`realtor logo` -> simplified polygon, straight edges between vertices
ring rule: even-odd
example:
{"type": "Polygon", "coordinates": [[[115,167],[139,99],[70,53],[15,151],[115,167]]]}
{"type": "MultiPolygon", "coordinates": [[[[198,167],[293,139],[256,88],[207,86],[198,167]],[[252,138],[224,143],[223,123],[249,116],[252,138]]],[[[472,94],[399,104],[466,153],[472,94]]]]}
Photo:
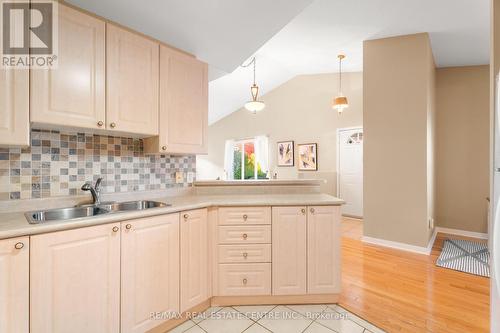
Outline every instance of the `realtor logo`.
{"type": "Polygon", "coordinates": [[[53,68],[57,65],[57,43],[58,39],[57,32],[57,1],[46,0],[44,1],[7,1],[5,0],[1,2],[1,16],[2,21],[1,28],[1,67],[6,68],[38,68],[42,69],[53,68]]]}

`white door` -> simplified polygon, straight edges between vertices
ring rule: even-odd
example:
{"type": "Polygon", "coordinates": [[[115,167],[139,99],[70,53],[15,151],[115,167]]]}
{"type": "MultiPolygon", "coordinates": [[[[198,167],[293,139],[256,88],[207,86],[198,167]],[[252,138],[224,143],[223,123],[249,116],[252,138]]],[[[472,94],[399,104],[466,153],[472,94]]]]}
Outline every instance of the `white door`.
{"type": "Polygon", "coordinates": [[[338,133],[338,196],[344,200],[346,204],[342,206],[342,214],[350,216],[359,217],[363,216],[363,128],[351,128],[349,129],[341,129],[338,133]]]}

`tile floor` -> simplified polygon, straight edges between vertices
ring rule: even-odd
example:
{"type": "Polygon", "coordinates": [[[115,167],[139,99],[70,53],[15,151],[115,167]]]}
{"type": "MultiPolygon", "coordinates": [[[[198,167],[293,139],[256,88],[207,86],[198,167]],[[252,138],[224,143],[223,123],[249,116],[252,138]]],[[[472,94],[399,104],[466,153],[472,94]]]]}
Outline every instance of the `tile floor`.
{"type": "Polygon", "coordinates": [[[271,332],[280,333],[330,333],[334,332],[341,333],[380,333],[385,332],[335,304],[325,304],[323,305],[279,305],[216,307],[210,308],[200,315],[184,323],[168,332],[173,333],[185,332],[190,333],[238,333],[242,332],[249,333],[267,333],[271,332]]]}

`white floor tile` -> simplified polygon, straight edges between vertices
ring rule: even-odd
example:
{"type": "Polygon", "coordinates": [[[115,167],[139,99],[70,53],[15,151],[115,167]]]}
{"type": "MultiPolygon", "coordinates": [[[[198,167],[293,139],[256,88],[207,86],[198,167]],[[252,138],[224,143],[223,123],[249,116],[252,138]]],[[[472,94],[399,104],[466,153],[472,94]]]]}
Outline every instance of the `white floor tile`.
{"type": "Polygon", "coordinates": [[[258,305],[254,306],[233,306],[233,308],[240,312],[244,314],[249,318],[256,321],[263,317],[265,314],[272,310],[275,306],[276,305],[258,305]]]}
{"type": "Polygon", "coordinates": [[[272,332],[268,330],[262,326],[256,323],[255,323],[246,330],[245,329],[244,333],[270,333],[272,332]]]}
{"type": "Polygon", "coordinates": [[[347,315],[349,319],[355,322],[361,326],[369,330],[370,332],[368,333],[385,333],[385,331],[384,331],[365,320],[359,317],[352,313],[348,312],[347,311],[347,315]]]}
{"type": "Polygon", "coordinates": [[[303,332],[306,333],[334,333],[334,331],[330,329],[315,322],[314,322],[303,332]]]}
{"type": "Polygon", "coordinates": [[[345,314],[341,314],[337,312],[330,309],[328,309],[322,314],[323,318],[317,319],[317,322],[331,329],[340,333],[362,333],[365,329],[353,321],[349,320],[350,319],[345,319],[345,314]]]}
{"type": "Polygon", "coordinates": [[[287,307],[305,316],[306,318],[314,320],[316,319],[318,314],[322,313],[327,307],[326,305],[320,304],[316,304],[312,305],[287,305],[287,307]]]}
{"type": "Polygon", "coordinates": [[[313,321],[306,318],[300,314],[284,306],[278,306],[268,313],[261,319],[257,322],[261,325],[275,333],[296,333],[301,332],[313,321]]]}
{"type": "Polygon", "coordinates": [[[219,311],[223,308],[221,307],[211,307],[209,308],[203,312],[198,314],[192,318],[192,320],[194,323],[198,323],[205,319],[209,318],[210,316],[219,311]]]}
{"type": "Polygon", "coordinates": [[[213,314],[208,318],[202,321],[198,324],[202,329],[209,333],[238,333],[243,331],[249,327],[255,322],[249,319],[241,313],[232,308],[227,307],[213,314]]]}
{"type": "Polygon", "coordinates": [[[195,324],[192,320],[188,320],[168,332],[171,333],[179,333],[184,332],[194,326],[195,324]]]}
{"type": "Polygon", "coordinates": [[[186,333],[206,333],[205,331],[198,326],[194,326],[191,328],[184,332],[186,333]]]}

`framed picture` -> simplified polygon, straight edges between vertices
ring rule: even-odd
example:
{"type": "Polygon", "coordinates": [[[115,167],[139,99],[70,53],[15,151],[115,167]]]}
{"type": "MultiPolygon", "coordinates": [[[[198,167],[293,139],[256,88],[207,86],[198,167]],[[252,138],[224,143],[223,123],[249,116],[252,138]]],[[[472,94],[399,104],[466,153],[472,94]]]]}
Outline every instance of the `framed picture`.
{"type": "Polygon", "coordinates": [[[307,144],[298,144],[298,169],[301,171],[318,171],[317,150],[317,143],[309,143],[307,144]]]}
{"type": "Polygon", "coordinates": [[[294,165],[294,141],[286,141],[282,142],[278,142],[277,145],[277,150],[278,154],[277,165],[280,167],[293,167],[294,165]]]}

